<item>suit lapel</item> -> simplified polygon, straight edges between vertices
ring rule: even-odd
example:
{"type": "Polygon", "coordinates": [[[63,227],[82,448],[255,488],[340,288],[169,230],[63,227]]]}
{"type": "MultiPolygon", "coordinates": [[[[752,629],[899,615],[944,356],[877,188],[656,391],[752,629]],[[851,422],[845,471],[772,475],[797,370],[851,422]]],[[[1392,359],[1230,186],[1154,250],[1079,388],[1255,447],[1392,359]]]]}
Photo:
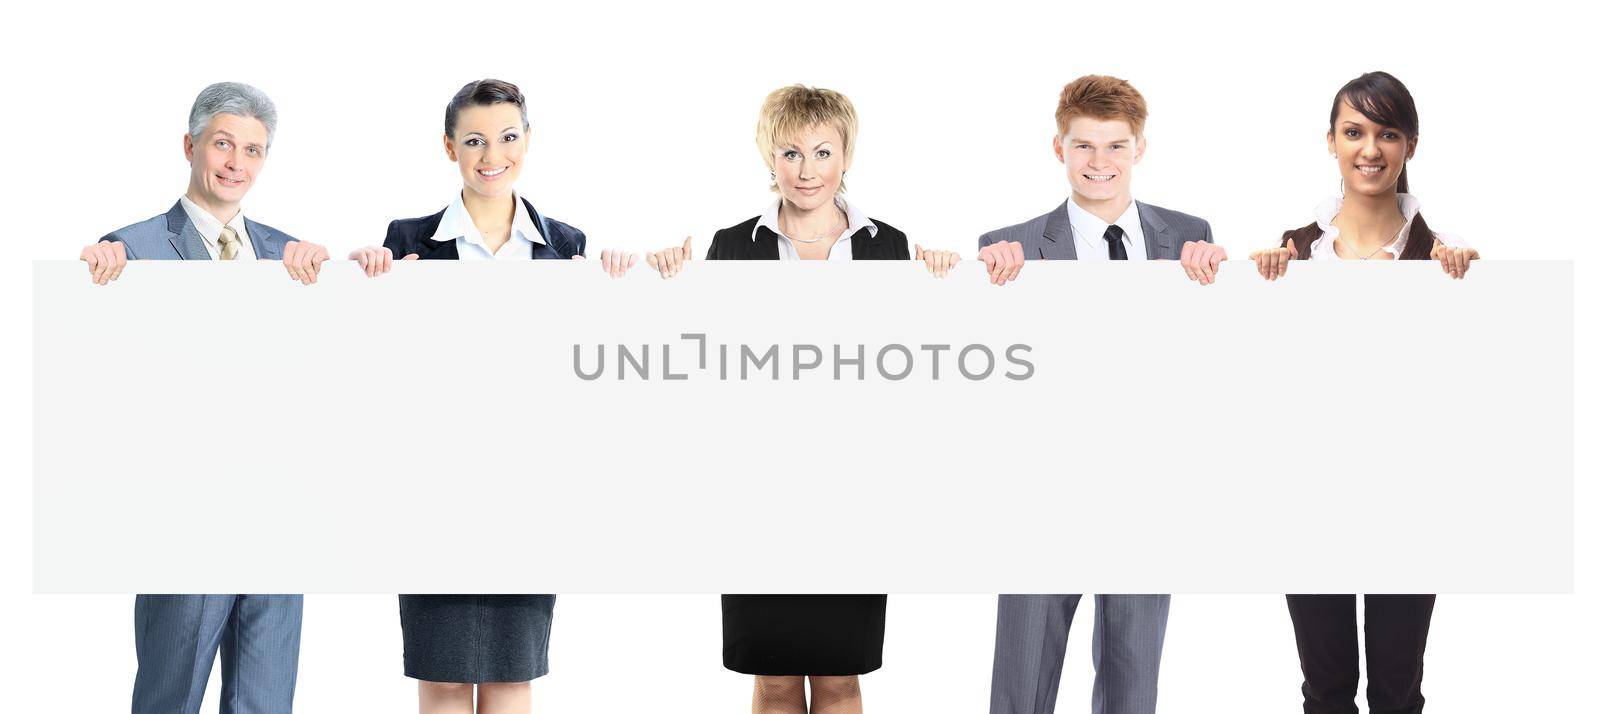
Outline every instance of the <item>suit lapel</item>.
{"type": "Polygon", "coordinates": [[[877,236],[873,235],[869,228],[863,227],[851,236],[851,242],[852,260],[870,260],[879,258],[880,248],[880,242],[877,236]]]}
{"type": "Polygon", "coordinates": [[[754,239],[749,247],[748,259],[771,260],[779,260],[779,253],[776,234],[764,226],[758,226],[754,239]]]}
{"type": "Polygon", "coordinates": [[[190,220],[180,200],[166,214],[169,241],[182,259],[189,260],[211,260],[202,238],[190,220]]]}
{"type": "Polygon", "coordinates": [[[1140,202],[1136,203],[1146,246],[1146,258],[1151,260],[1160,259],[1176,259],[1181,256],[1174,249],[1174,238],[1168,224],[1150,207],[1140,202]]]}
{"type": "MultiPolygon", "coordinates": [[[[566,244],[562,237],[553,235],[553,231],[548,230],[544,219],[537,211],[529,200],[525,198],[520,198],[523,203],[536,230],[544,241],[544,245],[557,254],[557,257],[566,258],[576,254],[574,247],[566,244]]],[[[532,258],[538,258],[540,244],[530,238],[532,258]]]]}
{"type": "Polygon", "coordinates": [[[454,239],[439,241],[428,238],[419,238],[418,243],[418,259],[425,260],[459,260],[459,253],[454,239]]]}
{"type": "Polygon", "coordinates": [[[282,260],[284,247],[287,242],[284,236],[245,217],[244,222],[257,259],[272,260],[282,260]]]}
{"type": "Polygon", "coordinates": [[[1025,255],[1026,259],[1040,258],[1044,259],[1077,260],[1075,242],[1068,215],[1067,202],[1064,201],[1057,209],[1050,213],[1047,219],[1038,255],[1025,255]]]}

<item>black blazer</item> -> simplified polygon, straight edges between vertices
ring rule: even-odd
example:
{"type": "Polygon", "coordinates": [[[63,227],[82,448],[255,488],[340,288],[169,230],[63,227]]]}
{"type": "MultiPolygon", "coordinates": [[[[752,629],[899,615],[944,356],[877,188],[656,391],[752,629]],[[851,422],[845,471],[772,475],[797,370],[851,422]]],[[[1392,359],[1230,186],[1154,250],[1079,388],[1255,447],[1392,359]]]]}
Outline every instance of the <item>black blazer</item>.
{"type": "MultiPolygon", "coordinates": [[[[761,217],[757,216],[735,226],[717,231],[706,256],[707,260],[779,260],[778,235],[766,227],[755,228],[761,217]],[[752,231],[759,231],[752,241],[752,231]]],[[[851,236],[850,242],[853,260],[909,260],[910,254],[906,234],[877,219],[870,219],[878,228],[876,236],[871,236],[869,229],[864,227],[851,236]]]]}
{"type": "MultiPolygon", "coordinates": [[[[443,217],[445,209],[426,217],[393,220],[389,225],[383,245],[391,250],[396,260],[414,253],[421,259],[458,260],[459,256],[454,240],[436,241],[431,239],[443,217]]],[[[568,224],[544,217],[535,210],[530,201],[522,199],[536,228],[546,242],[543,246],[535,242],[532,259],[569,259],[576,255],[585,255],[586,237],[582,231],[568,224]]]]}

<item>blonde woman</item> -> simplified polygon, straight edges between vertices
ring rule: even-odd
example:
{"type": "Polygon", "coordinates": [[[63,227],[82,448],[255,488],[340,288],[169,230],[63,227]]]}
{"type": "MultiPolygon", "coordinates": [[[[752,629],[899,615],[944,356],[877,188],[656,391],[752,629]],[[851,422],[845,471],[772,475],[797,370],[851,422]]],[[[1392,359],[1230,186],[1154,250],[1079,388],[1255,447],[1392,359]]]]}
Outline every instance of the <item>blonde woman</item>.
{"type": "MultiPolygon", "coordinates": [[[[843,188],[856,144],[858,121],[852,102],[836,91],[795,85],[772,92],[765,100],[757,123],[756,146],[768,169],[775,198],[762,213],[716,233],[705,257],[712,260],[909,260],[914,256],[904,233],[881,220],[869,217],[855,201],[846,199],[843,188]]],[[[722,599],[724,667],[755,676],[752,710],[758,714],[851,714],[863,711],[858,677],[881,667],[886,605],[886,595],[723,595],[722,599]],[[810,684],[809,708],[805,691],[810,684]]],[[[646,263],[667,278],[679,273],[692,251],[690,240],[681,246],[646,255],[646,263]]],[[[914,254],[933,274],[944,276],[959,257],[952,251],[924,251],[919,245],[914,254]]]]}

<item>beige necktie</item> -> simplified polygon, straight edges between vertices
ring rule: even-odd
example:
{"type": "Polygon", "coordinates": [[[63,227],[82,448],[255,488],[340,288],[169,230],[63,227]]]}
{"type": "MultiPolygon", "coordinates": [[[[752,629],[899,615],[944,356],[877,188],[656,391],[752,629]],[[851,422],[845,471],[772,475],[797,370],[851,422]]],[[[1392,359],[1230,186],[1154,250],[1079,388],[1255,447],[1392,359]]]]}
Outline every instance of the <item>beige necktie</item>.
{"type": "Polygon", "coordinates": [[[228,226],[224,226],[219,235],[218,241],[220,249],[220,260],[235,260],[239,252],[240,242],[237,233],[234,229],[228,226]]]}

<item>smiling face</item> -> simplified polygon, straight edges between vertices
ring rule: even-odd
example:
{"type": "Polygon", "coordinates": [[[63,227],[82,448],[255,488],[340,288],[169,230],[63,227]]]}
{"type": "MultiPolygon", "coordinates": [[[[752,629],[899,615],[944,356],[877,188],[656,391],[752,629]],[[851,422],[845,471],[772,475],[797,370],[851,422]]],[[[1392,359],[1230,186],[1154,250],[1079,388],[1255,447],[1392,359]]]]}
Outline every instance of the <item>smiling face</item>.
{"type": "Polygon", "coordinates": [[[844,173],[849,167],[843,152],[843,140],[838,130],[830,125],[814,125],[787,140],[775,143],[771,161],[779,193],[785,201],[804,211],[808,211],[832,204],[844,173]]]}
{"type": "Polygon", "coordinates": [[[1136,135],[1127,121],[1122,119],[1107,120],[1079,116],[1071,119],[1065,132],[1056,137],[1053,144],[1056,157],[1067,167],[1074,197],[1081,206],[1120,204],[1131,200],[1132,167],[1142,159],[1144,140],[1136,135]]]}
{"type": "Polygon", "coordinates": [[[1368,196],[1379,196],[1395,192],[1406,161],[1414,154],[1417,142],[1415,137],[1407,137],[1398,129],[1382,126],[1369,119],[1348,102],[1343,102],[1335,119],[1333,129],[1327,137],[1329,151],[1337,158],[1346,191],[1368,196]]]}
{"type": "Polygon", "coordinates": [[[185,156],[191,165],[191,180],[187,194],[191,200],[224,221],[231,219],[264,164],[267,152],[268,133],[264,124],[255,118],[223,113],[212,117],[198,139],[185,134],[184,143],[185,156]]]}
{"type": "Polygon", "coordinates": [[[465,188],[487,198],[508,194],[512,190],[526,152],[526,131],[520,111],[515,104],[503,103],[465,107],[458,114],[454,136],[444,136],[445,148],[450,159],[458,164],[465,188]]]}

